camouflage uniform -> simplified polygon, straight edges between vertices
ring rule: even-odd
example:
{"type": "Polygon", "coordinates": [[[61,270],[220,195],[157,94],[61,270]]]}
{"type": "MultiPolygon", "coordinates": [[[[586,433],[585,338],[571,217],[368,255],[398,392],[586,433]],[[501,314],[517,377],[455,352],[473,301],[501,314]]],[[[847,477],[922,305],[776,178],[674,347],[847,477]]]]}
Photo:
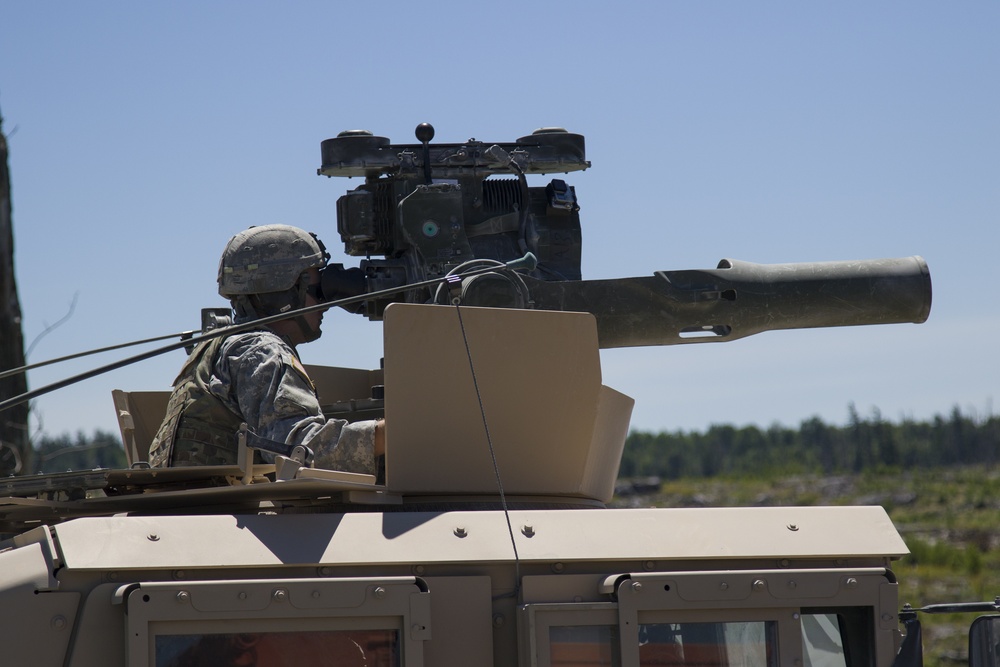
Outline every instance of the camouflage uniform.
{"type": "Polygon", "coordinates": [[[288,444],[307,444],[315,453],[314,466],[323,468],[373,474],[375,470],[374,443],[375,421],[349,423],[339,419],[326,419],[322,414],[315,389],[293,348],[270,329],[242,333],[203,343],[196,348],[176,380],[165,419],[150,449],[150,461],[152,466],[231,465],[236,463],[237,449],[235,431],[245,421],[259,436],[288,444]]]}

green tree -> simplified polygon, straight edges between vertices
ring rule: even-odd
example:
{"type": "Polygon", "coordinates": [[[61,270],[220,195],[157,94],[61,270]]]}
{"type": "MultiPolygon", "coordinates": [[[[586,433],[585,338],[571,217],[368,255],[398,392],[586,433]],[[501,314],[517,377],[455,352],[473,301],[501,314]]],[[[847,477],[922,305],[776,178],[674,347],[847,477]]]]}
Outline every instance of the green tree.
{"type": "Polygon", "coordinates": [[[38,444],[36,455],[37,467],[34,472],[43,473],[60,472],[70,470],[90,470],[100,468],[123,468],[127,465],[123,446],[120,438],[115,434],[97,430],[90,438],[80,431],[73,439],[67,434],[56,437],[42,438],[38,444]]]}
{"type": "MultiPolygon", "coordinates": [[[[14,252],[11,189],[8,161],[8,145],[2,129],[2,116],[0,116],[0,369],[11,369],[23,366],[25,361],[20,307],[14,269],[14,252]]],[[[0,412],[0,473],[7,475],[31,470],[33,466],[28,434],[28,405],[24,404],[0,412]]],[[[0,378],[0,396],[10,397],[25,393],[27,389],[27,382],[24,373],[0,378]]]]}
{"type": "Polygon", "coordinates": [[[878,409],[874,408],[870,419],[862,418],[852,403],[849,407],[849,423],[843,427],[828,425],[816,416],[806,420],[796,429],[773,425],[765,432],[754,426],[713,425],[705,432],[646,433],[634,431],[628,436],[620,470],[621,477],[656,476],[666,479],[728,475],[754,476],[795,473],[833,474],[839,472],[862,472],[878,467],[931,468],[945,466],[978,464],[991,465],[1000,460],[1000,417],[978,419],[965,415],[956,407],[946,419],[939,415],[924,423],[906,419],[897,425],[886,421],[878,409]]]}

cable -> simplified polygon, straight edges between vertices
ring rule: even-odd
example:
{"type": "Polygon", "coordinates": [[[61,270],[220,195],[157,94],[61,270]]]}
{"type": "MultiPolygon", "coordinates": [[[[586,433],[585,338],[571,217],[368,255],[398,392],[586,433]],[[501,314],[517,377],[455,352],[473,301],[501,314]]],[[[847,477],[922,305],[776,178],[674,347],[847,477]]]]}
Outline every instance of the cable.
{"type": "MultiPolygon", "coordinates": [[[[463,276],[467,277],[475,273],[492,273],[489,268],[496,269],[498,274],[507,278],[514,286],[518,293],[522,303],[519,307],[526,308],[531,307],[530,291],[521,276],[507,264],[499,261],[486,258],[477,258],[462,263],[449,271],[435,290],[432,302],[436,304],[441,304],[440,296],[443,287],[454,285],[455,281],[448,278],[452,277],[463,276]],[[462,273],[467,270],[471,273],[462,273]]],[[[527,253],[533,257],[532,253],[527,253]]]]}
{"type": "Polygon", "coordinates": [[[502,507],[506,521],[515,559],[515,585],[513,596],[518,598],[521,579],[520,572],[519,557],[499,469],[482,399],[477,380],[470,348],[459,304],[456,302],[455,306],[462,335],[466,350],[475,391],[480,410],[493,467],[495,473],[502,507]]]}
{"type": "MultiPolygon", "coordinates": [[[[264,326],[268,324],[313,312],[379,298],[403,291],[434,286],[451,277],[445,276],[409,284],[313,305],[240,324],[217,328],[205,333],[94,369],[19,395],[0,402],[0,412],[31,400],[37,397],[86,379],[184,347],[193,346],[216,337],[239,333],[264,326]]],[[[529,253],[523,257],[506,263],[507,268],[513,270],[521,269],[532,270],[536,266],[537,260],[533,254],[529,253]]],[[[496,270],[491,266],[479,270],[475,270],[465,275],[475,275],[496,270]]]]}
{"type": "Polygon", "coordinates": [[[70,360],[81,357],[147,343],[179,337],[189,337],[198,331],[196,329],[187,331],[140,340],[94,349],[19,367],[0,372],[0,379],[23,372],[48,365],[70,360]]]}

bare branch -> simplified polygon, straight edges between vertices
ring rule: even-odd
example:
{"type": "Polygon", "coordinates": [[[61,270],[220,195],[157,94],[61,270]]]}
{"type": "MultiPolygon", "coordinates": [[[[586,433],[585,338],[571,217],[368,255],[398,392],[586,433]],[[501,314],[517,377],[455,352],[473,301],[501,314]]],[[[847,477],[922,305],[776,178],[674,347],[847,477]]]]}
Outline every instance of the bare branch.
{"type": "Polygon", "coordinates": [[[75,310],[76,303],[80,292],[75,292],[66,314],[52,325],[46,325],[45,329],[35,337],[28,347],[25,353],[25,358],[29,358],[33,349],[42,338],[63,324],[71,318],[75,310]]]}

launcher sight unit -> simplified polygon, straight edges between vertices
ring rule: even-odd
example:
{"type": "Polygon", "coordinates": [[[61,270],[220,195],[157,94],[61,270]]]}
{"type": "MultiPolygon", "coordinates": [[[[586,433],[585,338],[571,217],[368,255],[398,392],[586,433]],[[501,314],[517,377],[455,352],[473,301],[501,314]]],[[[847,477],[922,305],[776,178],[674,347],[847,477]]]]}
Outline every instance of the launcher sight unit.
{"type": "Polygon", "coordinates": [[[921,257],[861,261],[762,265],[724,258],[714,270],[657,271],[653,276],[594,281],[582,281],[580,209],[574,187],[556,178],[543,187],[528,187],[527,174],[564,173],[588,169],[584,137],[561,128],[542,128],[511,143],[488,143],[471,139],[465,143],[431,144],[434,128],[424,122],[415,129],[419,144],[397,144],[364,130],[347,131],[321,143],[322,163],[318,175],[366,178],[364,183],[337,200],[338,229],[347,255],[365,257],[355,269],[332,263],[322,272],[323,292],[327,300],[376,292],[450,274],[457,276],[452,288],[410,290],[391,297],[372,298],[347,309],[380,320],[387,305],[393,301],[592,312],[597,319],[600,347],[605,348],[733,340],[766,330],[925,321],[931,306],[931,284],[927,265],[921,257]],[[499,271],[458,280],[467,268],[514,260],[529,252],[537,258],[537,268],[525,274],[499,271]]]}
{"type": "MultiPolygon", "coordinates": [[[[348,256],[384,255],[385,260],[364,259],[360,268],[325,272],[324,292],[330,295],[353,295],[407,284],[444,274],[476,258],[509,261],[531,252],[540,260],[532,275],[539,280],[580,280],[581,223],[574,188],[555,178],[545,187],[528,187],[525,174],[579,171],[591,166],[585,159],[584,137],[558,128],[543,128],[512,143],[488,144],[471,139],[463,144],[429,144],[435,130],[426,123],[416,128],[420,144],[391,145],[388,139],[363,131],[348,131],[321,143],[323,163],[317,173],[328,176],[365,176],[366,182],[337,201],[338,228],[348,256]]],[[[364,305],[365,315],[380,320],[386,300],[364,305]]],[[[482,306],[489,296],[478,292],[466,296],[482,306]]],[[[418,302],[428,301],[429,294],[409,293],[406,298],[418,302]]],[[[493,294],[499,305],[509,303],[502,295],[493,294]]]]}

